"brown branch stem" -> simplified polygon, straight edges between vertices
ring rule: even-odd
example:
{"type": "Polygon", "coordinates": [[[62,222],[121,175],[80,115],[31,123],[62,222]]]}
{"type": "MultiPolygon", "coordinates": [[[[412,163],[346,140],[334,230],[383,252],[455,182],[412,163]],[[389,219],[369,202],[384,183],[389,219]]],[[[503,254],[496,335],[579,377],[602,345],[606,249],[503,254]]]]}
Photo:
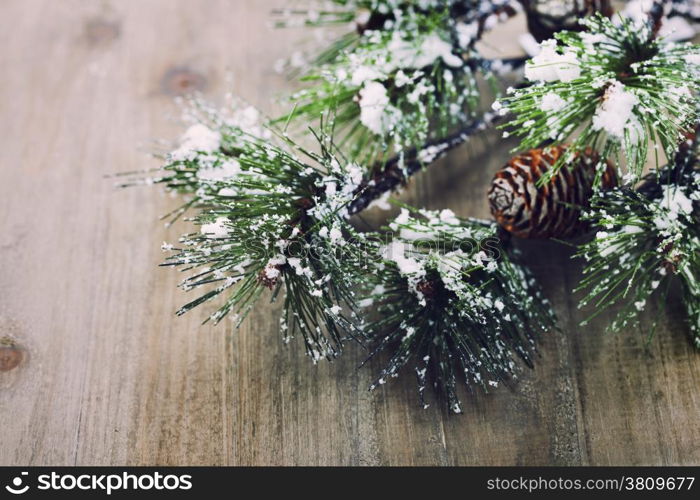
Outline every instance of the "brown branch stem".
{"type": "Polygon", "coordinates": [[[463,144],[476,134],[490,127],[502,117],[495,113],[489,112],[484,114],[482,118],[474,120],[455,133],[442,139],[428,142],[423,147],[410,149],[390,159],[377,169],[377,173],[368,181],[358,188],[359,195],[348,205],[348,216],[355,215],[363,210],[386,193],[394,190],[404,183],[413,175],[421,170],[426,166],[443,157],[450,151],[463,144]]]}

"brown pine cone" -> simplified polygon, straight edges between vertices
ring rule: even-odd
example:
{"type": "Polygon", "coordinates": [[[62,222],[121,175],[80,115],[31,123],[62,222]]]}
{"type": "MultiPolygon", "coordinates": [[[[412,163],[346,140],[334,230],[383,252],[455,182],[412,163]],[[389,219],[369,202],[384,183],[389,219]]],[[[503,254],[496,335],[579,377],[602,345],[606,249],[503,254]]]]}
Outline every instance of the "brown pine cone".
{"type": "MultiPolygon", "coordinates": [[[[534,149],[514,157],[494,177],[488,196],[491,212],[500,226],[515,236],[525,238],[565,238],[573,236],[584,231],[586,227],[579,219],[581,207],[588,207],[597,166],[601,160],[599,155],[590,149],[576,155],[573,165],[564,165],[548,183],[538,187],[538,181],[548,169],[552,167],[565,151],[566,147],[557,146],[538,149],[534,149]]],[[[602,178],[602,188],[607,189],[617,186],[618,180],[614,167],[607,161],[602,178]]]]}

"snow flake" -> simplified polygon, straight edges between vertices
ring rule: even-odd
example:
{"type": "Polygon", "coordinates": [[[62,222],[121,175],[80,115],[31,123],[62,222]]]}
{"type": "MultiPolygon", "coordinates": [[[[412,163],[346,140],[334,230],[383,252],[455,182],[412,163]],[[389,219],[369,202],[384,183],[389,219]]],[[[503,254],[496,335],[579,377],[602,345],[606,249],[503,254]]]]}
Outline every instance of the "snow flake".
{"type": "Polygon", "coordinates": [[[639,102],[637,97],[634,93],[627,91],[622,83],[615,81],[606,91],[602,101],[593,117],[592,126],[593,130],[605,130],[609,135],[618,139],[622,139],[626,130],[626,126],[633,117],[633,109],[639,102]]]}
{"type": "Polygon", "coordinates": [[[545,40],[540,45],[541,49],[539,53],[528,62],[525,67],[525,76],[528,80],[535,81],[553,82],[556,81],[569,82],[580,77],[581,71],[576,53],[569,50],[561,54],[557,50],[557,44],[556,40],[545,40]]]}
{"type": "Polygon", "coordinates": [[[210,153],[219,150],[221,139],[221,134],[217,131],[212,130],[199,122],[189,127],[180,139],[180,147],[171,153],[171,157],[176,160],[183,160],[191,157],[192,153],[198,152],[210,153]]]}
{"type": "Polygon", "coordinates": [[[565,108],[568,103],[567,101],[557,94],[552,92],[550,92],[542,96],[540,103],[540,107],[543,111],[548,112],[556,112],[560,111],[565,108]]]}
{"type": "Polygon", "coordinates": [[[385,114],[386,109],[389,104],[389,99],[386,88],[380,83],[372,81],[365,84],[363,88],[359,91],[360,120],[363,125],[376,134],[381,134],[385,132],[387,128],[387,118],[385,114]]]}
{"type": "Polygon", "coordinates": [[[215,238],[222,238],[228,235],[229,231],[225,223],[229,220],[225,217],[218,217],[214,222],[202,224],[200,230],[202,234],[215,238]]]}

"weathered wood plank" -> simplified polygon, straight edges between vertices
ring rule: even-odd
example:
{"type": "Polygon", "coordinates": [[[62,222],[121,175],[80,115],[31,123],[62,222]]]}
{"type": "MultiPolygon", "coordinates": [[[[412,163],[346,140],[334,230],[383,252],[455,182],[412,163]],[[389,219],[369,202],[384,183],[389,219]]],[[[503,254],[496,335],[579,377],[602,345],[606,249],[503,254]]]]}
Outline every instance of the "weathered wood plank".
{"type": "MultiPolygon", "coordinates": [[[[273,61],[288,54],[303,32],[268,30],[268,11],[280,2],[155,0],[128,2],[6,0],[0,4],[0,61],[7,70],[0,82],[0,336],[23,353],[19,367],[0,374],[0,464],[696,464],[700,461],[699,388],[700,357],[686,343],[677,305],[658,315],[661,325],[648,350],[637,331],[614,336],[603,334],[604,317],[584,329],[576,325],[583,317],[569,293],[578,276],[579,266],[570,262],[570,251],[547,242],[520,245],[557,309],[563,331],[544,337],[536,370],[525,370],[513,391],[501,387],[489,395],[466,396],[465,416],[448,416],[439,402],[420,410],[411,373],[370,394],[366,389],[379,366],[379,359],[357,371],[365,353],[355,345],[336,363],[311,366],[299,345],[284,346],[277,335],[277,305],[260,307],[241,328],[198,326],[204,314],[196,311],[178,319],[172,313],[187,297],[176,289],[178,272],[156,268],[162,257],[157,243],[175,238],[184,225],[166,231],[157,219],[177,202],[148,188],[116,191],[103,175],[155,165],[141,152],[150,138],[175,137],[180,129],[166,116],[175,112],[171,95],[195,87],[216,100],[226,92],[226,70],[233,72],[236,91],[264,109],[291,84],[272,71],[273,61]]],[[[492,175],[510,154],[492,134],[416,177],[402,199],[428,208],[451,208],[460,215],[488,216],[484,194],[492,175]]],[[[375,222],[385,215],[373,213],[366,218],[375,222]]]]}

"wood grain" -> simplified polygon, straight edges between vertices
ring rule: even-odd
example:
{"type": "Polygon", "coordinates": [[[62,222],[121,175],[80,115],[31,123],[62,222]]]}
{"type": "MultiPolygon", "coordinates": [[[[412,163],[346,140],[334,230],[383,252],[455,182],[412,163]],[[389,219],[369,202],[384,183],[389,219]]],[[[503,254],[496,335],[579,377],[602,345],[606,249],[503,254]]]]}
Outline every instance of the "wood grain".
{"type": "MultiPolygon", "coordinates": [[[[177,203],[155,189],[115,190],[105,175],[157,165],[145,155],[150,139],[178,136],[171,95],[194,88],[217,100],[227,90],[226,73],[232,71],[236,91],[264,109],[291,85],[271,70],[275,60],[289,54],[295,43],[309,35],[298,31],[270,31],[268,12],[280,1],[213,0],[194,2],[184,0],[100,1],[3,0],[0,4],[0,60],[5,70],[0,85],[0,344],[23,352],[18,366],[0,373],[0,463],[4,465],[153,464],[449,465],[454,464],[700,464],[700,356],[690,348],[676,300],[667,311],[649,311],[647,315],[661,318],[661,327],[647,348],[643,332],[633,331],[614,336],[603,333],[604,317],[585,329],[577,326],[583,316],[570,293],[580,271],[567,249],[546,242],[521,245],[557,309],[563,330],[544,337],[536,370],[525,371],[513,390],[499,389],[488,395],[467,396],[465,416],[449,416],[439,402],[420,410],[410,374],[370,394],[366,389],[378,363],[356,370],[365,353],[352,346],[339,362],[311,366],[299,345],[284,346],[277,335],[277,308],[263,304],[241,328],[200,326],[203,311],[176,318],[172,312],[187,298],[177,290],[178,272],[158,268],[160,240],[174,240],[182,226],[166,230],[157,218],[177,203]]],[[[488,135],[417,177],[402,198],[429,208],[450,207],[460,215],[487,216],[485,187],[509,154],[495,135],[488,135]]]]}

